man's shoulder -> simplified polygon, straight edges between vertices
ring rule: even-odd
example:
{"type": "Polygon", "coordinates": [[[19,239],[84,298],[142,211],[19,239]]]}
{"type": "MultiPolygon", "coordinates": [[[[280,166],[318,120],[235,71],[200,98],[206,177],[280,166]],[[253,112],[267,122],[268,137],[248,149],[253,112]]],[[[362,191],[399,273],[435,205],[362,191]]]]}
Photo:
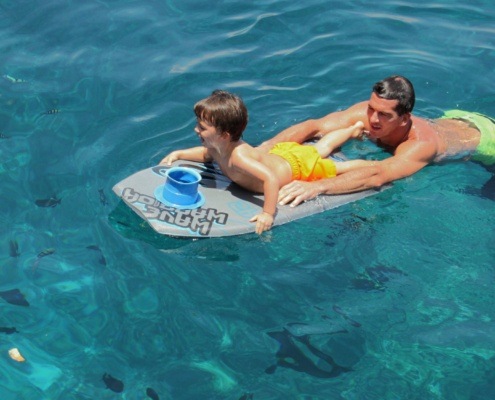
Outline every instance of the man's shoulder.
{"type": "Polygon", "coordinates": [[[437,132],[435,128],[435,124],[433,120],[430,120],[423,118],[415,116],[411,116],[412,122],[413,122],[409,137],[411,140],[422,141],[426,142],[437,139],[437,132]]]}
{"type": "Polygon", "coordinates": [[[355,113],[362,113],[362,112],[367,110],[368,108],[369,102],[368,100],[364,100],[356,103],[344,110],[344,112],[355,113]]]}
{"type": "Polygon", "coordinates": [[[406,156],[407,158],[419,161],[424,161],[431,162],[437,154],[439,148],[439,144],[436,135],[437,134],[431,135],[429,131],[420,132],[409,136],[408,138],[398,145],[394,153],[395,156],[406,156]]]}
{"type": "Polygon", "coordinates": [[[367,115],[368,101],[363,101],[354,104],[349,107],[345,109],[331,112],[323,117],[317,120],[311,121],[315,124],[315,130],[317,126],[317,128],[321,129],[325,129],[327,125],[331,125],[331,129],[337,129],[347,127],[361,120],[366,126],[367,122],[367,115]]]}

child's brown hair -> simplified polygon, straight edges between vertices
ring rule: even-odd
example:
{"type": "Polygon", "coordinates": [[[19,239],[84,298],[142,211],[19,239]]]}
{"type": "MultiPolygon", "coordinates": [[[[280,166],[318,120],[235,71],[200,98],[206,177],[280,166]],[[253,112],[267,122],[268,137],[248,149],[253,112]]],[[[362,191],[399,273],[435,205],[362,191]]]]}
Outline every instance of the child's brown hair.
{"type": "Polygon", "coordinates": [[[248,114],[247,109],[242,99],[238,96],[226,91],[220,90],[214,90],[210,96],[197,102],[194,106],[194,112],[199,120],[203,120],[214,126],[222,131],[222,133],[228,132],[231,137],[231,141],[236,141],[240,140],[248,122],[248,114]]]}

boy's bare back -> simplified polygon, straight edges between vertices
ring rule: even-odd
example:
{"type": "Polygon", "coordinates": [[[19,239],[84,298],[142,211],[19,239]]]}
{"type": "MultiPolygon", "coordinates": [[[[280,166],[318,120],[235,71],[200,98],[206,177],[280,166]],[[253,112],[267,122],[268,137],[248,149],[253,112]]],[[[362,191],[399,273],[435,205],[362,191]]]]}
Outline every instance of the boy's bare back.
{"type": "Polygon", "coordinates": [[[274,155],[253,147],[241,140],[237,144],[230,153],[217,154],[212,154],[213,159],[217,163],[224,174],[234,182],[248,190],[259,193],[264,193],[263,181],[252,174],[252,168],[256,168],[257,164],[264,166],[269,174],[273,176],[278,182],[279,188],[292,181],[292,170],[290,164],[280,156],[274,155]]]}

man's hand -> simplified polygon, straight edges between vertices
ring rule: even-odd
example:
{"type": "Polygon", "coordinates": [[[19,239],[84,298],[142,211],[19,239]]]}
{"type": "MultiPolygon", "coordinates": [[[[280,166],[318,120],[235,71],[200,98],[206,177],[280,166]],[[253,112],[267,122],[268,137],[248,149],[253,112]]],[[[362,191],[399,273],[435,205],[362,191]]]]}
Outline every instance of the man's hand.
{"type": "Polygon", "coordinates": [[[284,205],[290,203],[290,207],[294,207],[305,201],[317,197],[320,193],[316,182],[294,181],[286,185],[280,189],[278,199],[279,204],[284,205]]]}

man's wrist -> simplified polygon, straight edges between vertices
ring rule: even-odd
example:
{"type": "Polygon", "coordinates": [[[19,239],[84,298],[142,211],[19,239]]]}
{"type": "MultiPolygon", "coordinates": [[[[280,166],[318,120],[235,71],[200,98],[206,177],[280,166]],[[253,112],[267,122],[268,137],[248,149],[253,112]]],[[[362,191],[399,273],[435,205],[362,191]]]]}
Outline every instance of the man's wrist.
{"type": "Polygon", "coordinates": [[[321,194],[325,194],[327,189],[323,183],[322,181],[318,182],[318,183],[315,188],[315,197],[321,195],[321,194]]]}

